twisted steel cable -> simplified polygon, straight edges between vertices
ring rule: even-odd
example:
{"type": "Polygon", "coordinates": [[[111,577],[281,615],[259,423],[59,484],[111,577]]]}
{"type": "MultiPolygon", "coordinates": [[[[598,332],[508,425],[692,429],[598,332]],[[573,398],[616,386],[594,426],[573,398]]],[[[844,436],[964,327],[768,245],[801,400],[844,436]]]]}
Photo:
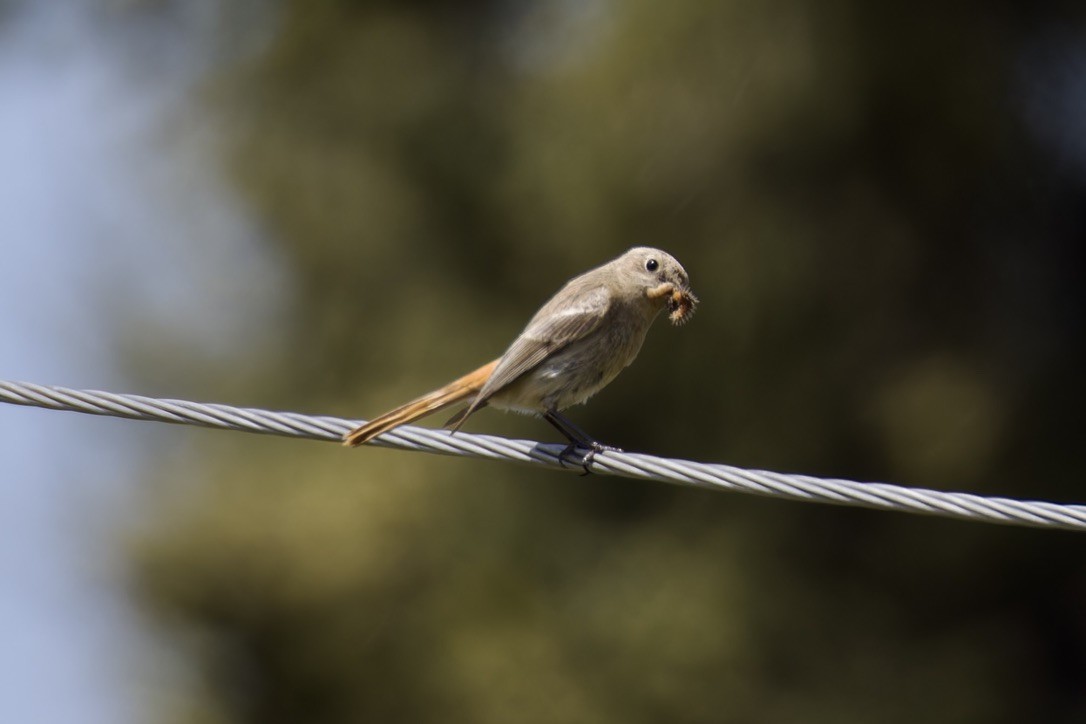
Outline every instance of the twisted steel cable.
{"type": "MultiPolygon", "coordinates": [[[[900,511],[992,523],[1086,531],[1086,506],[985,496],[964,493],[780,473],[660,457],[644,454],[608,451],[597,454],[589,466],[591,472],[672,483],[715,490],[728,490],[784,499],[900,511]]],[[[358,420],[210,404],[0,380],[0,402],[74,412],[339,442],[343,434],[359,424],[358,420]]],[[[492,436],[405,426],[379,436],[370,444],[416,451],[527,463],[581,471],[560,457],[565,446],[492,436]]]]}

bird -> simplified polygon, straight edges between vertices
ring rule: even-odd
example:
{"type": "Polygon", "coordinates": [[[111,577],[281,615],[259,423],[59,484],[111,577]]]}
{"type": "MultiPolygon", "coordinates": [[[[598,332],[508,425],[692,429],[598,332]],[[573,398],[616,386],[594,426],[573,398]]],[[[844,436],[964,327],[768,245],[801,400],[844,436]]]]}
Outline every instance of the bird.
{"type": "Polygon", "coordinates": [[[433,391],[397,407],[345,433],[343,444],[353,448],[393,429],[464,401],[467,405],[444,424],[455,433],[469,416],[486,406],[543,417],[570,442],[559,458],[564,459],[578,447],[588,450],[580,461],[585,471],[597,452],[620,450],[598,442],[561,413],[568,407],[585,402],[609,383],[636,358],[651,324],[665,307],[672,325],[687,323],[700,301],[690,289],[689,275],[672,255],[652,247],[634,247],[616,258],[569,280],[532,318],[502,356],[433,391]]]}

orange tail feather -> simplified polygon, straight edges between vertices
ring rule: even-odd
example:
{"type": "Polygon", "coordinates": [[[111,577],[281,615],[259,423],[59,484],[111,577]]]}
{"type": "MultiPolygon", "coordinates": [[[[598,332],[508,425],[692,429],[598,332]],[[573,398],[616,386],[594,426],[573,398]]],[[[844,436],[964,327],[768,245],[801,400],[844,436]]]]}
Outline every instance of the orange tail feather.
{"type": "Polygon", "coordinates": [[[351,447],[358,446],[401,425],[409,423],[469,398],[479,392],[495,368],[499,360],[495,360],[435,391],[431,392],[381,415],[345,434],[344,445],[351,447]]]}

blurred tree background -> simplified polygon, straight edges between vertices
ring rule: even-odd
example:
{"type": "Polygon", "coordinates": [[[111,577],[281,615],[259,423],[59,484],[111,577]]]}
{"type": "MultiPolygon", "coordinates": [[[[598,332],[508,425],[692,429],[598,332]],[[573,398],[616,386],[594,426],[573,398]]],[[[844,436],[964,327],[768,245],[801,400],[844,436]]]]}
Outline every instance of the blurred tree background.
{"type": "MultiPolygon", "coordinates": [[[[207,111],[218,119],[223,167],[266,230],[265,246],[290,277],[269,317],[278,344],[256,346],[247,359],[189,366],[166,330],[133,345],[133,362],[149,382],[209,399],[358,417],[371,416],[496,356],[563,280],[641,243],[668,249],[687,267],[703,306],[680,331],[658,321],[636,365],[573,417],[600,438],[628,449],[762,468],[1081,503],[1084,340],[1083,237],[1086,225],[1086,4],[1041,2],[969,3],[773,0],[579,2],[256,0],[222,9],[216,32],[223,59],[202,89],[207,111]]],[[[190,722],[917,722],[1086,721],[1086,548],[1081,536],[808,505],[403,453],[197,432],[189,455],[164,460],[153,519],[131,535],[133,586],[146,611],[190,661],[200,693],[161,719],[190,722]]],[[[471,429],[552,440],[547,424],[488,411],[471,419],[471,429]]],[[[142,11],[169,13],[170,1],[134,3],[142,11]]]]}

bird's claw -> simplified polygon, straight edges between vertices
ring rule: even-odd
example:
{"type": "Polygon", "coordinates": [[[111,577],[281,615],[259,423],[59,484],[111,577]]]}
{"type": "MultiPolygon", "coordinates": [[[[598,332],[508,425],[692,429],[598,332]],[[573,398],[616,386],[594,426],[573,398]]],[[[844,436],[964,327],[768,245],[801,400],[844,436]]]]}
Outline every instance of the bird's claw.
{"type": "MultiPolygon", "coordinates": [[[[607,445],[593,441],[586,446],[587,452],[576,463],[583,468],[582,477],[591,473],[590,467],[596,455],[601,452],[623,452],[621,448],[607,445]]],[[[558,454],[558,461],[561,466],[565,468],[565,462],[574,455],[571,454],[582,447],[577,443],[571,442],[558,454]]]]}

